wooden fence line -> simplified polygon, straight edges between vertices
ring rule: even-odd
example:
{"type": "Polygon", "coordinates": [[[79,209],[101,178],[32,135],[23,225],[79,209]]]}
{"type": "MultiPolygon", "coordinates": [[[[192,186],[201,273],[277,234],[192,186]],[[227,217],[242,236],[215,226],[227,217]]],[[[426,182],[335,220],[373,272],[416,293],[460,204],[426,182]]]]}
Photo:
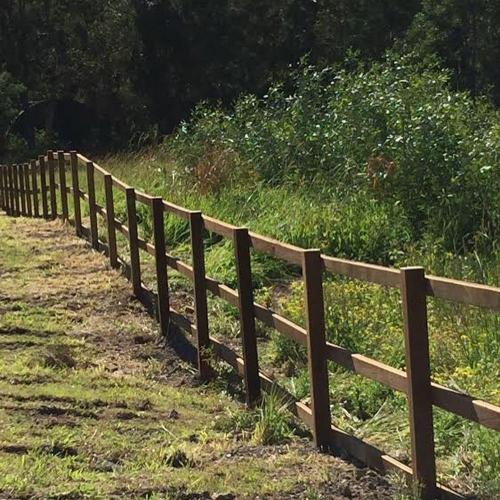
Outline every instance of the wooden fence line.
{"type": "Polygon", "coordinates": [[[500,432],[500,408],[432,382],[429,355],[429,340],[426,303],[429,296],[500,311],[500,288],[427,275],[422,268],[396,269],[322,255],[319,250],[305,249],[280,242],[187,209],[136,190],[77,152],[57,151],[58,184],[55,179],[55,155],[51,151],[26,165],[0,165],[0,206],[7,214],[52,218],[60,216],[74,225],[76,234],[89,240],[93,248],[108,255],[111,267],[121,267],[132,283],[134,293],[157,317],[162,335],[168,338],[171,324],[175,324],[194,336],[198,355],[198,369],[201,377],[210,378],[209,349],[227,362],[244,378],[248,405],[253,405],[260,399],[261,391],[273,387],[288,398],[290,409],[311,427],[316,445],[321,448],[340,448],[378,471],[397,470],[420,484],[422,498],[461,497],[456,493],[437,483],[432,412],[433,405],[500,432]],[[326,340],[323,291],[323,275],[325,271],[401,290],[405,340],[406,372],[335,345],[326,340]],[[408,398],[412,456],[411,468],[388,456],[374,447],[331,425],[327,360],[332,361],[353,372],[404,393],[408,398]],[[306,328],[301,327],[271,310],[254,302],[250,252],[252,248],[276,257],[301,268],[304,282],[306,328]],[[307,348],[311,391],[311,407],[299,402],[259,370],[255,328],[256,318],[307,348]],[[238,287],[236,291],[206,275],[204,257],[204,231],[216,233],[234,243],[238,287]],[[239,309],[242,346],[242,357],[209,334],[207,291],[239,309]],[[190,224],[192,266],[167,253],[164,228],[164,212],[184,219],[190,224]],[[170,308],[167,267],[174,269],[193,282],[195,310],[195,323],[170,308]],[[154,256],[156,272],[156,295],[149,291],[141,281],[140,250],[154,256]],[[137,203],[145,204],[152,209],[153,245],[139,237],[137,223],[137,203]],[[121,190],[125,195],[128,226],[115,218],[113,187],[121,190]],[[130,265],[117,254],[116,230],[129,241],[130,265]],[[105,202],[103,207],[96,200],[95,173],[103,176],[105,202]],[[106,220],[107,244],[99,239],[98,214],[106,220]],[[90,227],[82,225],[81,200],[88,202],[90,227]],[[85,168],[87,193],[80,189],[79,171],[85,168]],[[74,218],[69,218],[68,194],[72,195],[74,218]],[[71,188],[66,185],[68,166],[71,172],[71,188]],[[58,215],[57,190],[62,211],[58,215]]]}

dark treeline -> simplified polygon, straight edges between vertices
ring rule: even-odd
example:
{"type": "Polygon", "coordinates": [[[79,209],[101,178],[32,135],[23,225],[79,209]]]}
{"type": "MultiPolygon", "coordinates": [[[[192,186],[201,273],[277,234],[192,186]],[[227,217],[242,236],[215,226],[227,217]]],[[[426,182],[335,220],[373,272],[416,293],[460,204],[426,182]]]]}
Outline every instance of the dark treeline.
{"type": "Polygon", "coordinates": [[[74,130],[60,140],[69,144],[79,135],[95,146],[122,147],[131,141],[170,132],[202,100],[216,100],[228,105],[242,92],[262,94],[273,80],[285,78],[290,68],[306,54],[314,64],[341,64],[351,53],[364,60],[375,60],[394,45],[399,51],[416,50],[425,58],[438,58],[451,70],[456,88],[489,95],[497,105],[500,101],[500,2],[493,0],[408,0],[398,2],[384,0],[210,0],[0,0],[0,138],[8,129],[29,137],[29,129],[55,129],[68,127],[65,115],[73,111],[80,114],[83,131],[74,130]],[[22,110],[39,101],[47,101],[31,112],[25,120],[16,117],[22,110]]]}

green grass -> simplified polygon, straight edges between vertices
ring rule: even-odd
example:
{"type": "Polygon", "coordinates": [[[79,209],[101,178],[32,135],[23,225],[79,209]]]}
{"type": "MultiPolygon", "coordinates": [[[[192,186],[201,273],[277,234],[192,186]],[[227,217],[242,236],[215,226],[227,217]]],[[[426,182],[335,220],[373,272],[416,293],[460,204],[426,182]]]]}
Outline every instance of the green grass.
{"type": "MultiPolygon", "coordinates": [[[[441,249],[439,242],[412,240],[403,218],[394,226],[398,216],[388,212],[375,198],[364,204],[356,196],[340,199],[315,184],[291,187],[265,185],[255,181],[250,187],[241,183],[223,185],[214,193],[186,183],[169,155],[158,150],[149,150],[139,155],[106,157],[99,163],[118,177],[135,186],[191,209],[201,209],[204,213],[278,239],[306,247],[318,247],[333,255],[379,263],[391,263],[398,266],[423,264],[429,273],[495,285],[499,284],[500,270],[498,254],[454,254],[441,249]]],[[[433,380],[498,405],[500,401],[499,377],[500,331],[499,315],[488,311],[429,298],[429,320],[433,380]]],[[[330,277],[325,282],[325,302],[328,337],[337,344],[399,368],[404,368],[404,351],[400,297],[397,291],[352,280],[330,277]]],[[[331,365],[331,398],[335,423],[405,460],[409,458],[409,434],[405,399],[378,384],[350,374],[331,365]]],[[[496,458],[500,443],[499,434],[449,414],[435,410],[436,439],[440,479],[464,490],[486,495],[499,494],[500,463],[496,458]]],[[[299,324],[303,324],[303,291],[296,269],[277,260],[254,252],[252,258],[255,292],[259,302],[272,307],[299,324]]],[[[259,325],[259,348],[261,364],[299,397],[308,397],[308,381],[304,351],[293,343],[259,325]]],[[[236,283],[233,249],[230,243],[212,235],[206,239],[206,257],[208,274],[232,286],[236,283]]],[[[230,339],[237,348],[238,322],[234,309],[225,305],[218,299],[210,299],[210,324],[213,335],[230,339]]],[[[185,222],[168,215],[166,230],[168,246],[173,253],[189,261],[188,230],[185,222]]],[[[178,291],[185,296],[191,291],[182,279],[178,284],[178,291]]]]}
{"type": "Polygon", "coordinates": [[[138,302],[131,300],[129,282],[105,265],[105,257],[90,251],[84,243],[71,238],[59,222],[48,223],[38,220],[0,217],[0,274],[2,278],[0,328],[0,497],[75,497],[106,498],[113,497],[178,498],[188,494],[203,494],[208,498],[223,494],[235,494],[250,498],[260,495],[286,496],[292,492],[310,491],[325,499],[337,483],[336,474],[354,477],[354,468],[333,457],[320,454],[296,436],[297,425],[274,396],[266,397],[261,408],[250,411],[221,390],[221,384],[195,387],[188,383],[194,370],[165,355],[155,343],[157,328],[138,302]],[[264,445],[278,443],[278,447],[264,445]]]}

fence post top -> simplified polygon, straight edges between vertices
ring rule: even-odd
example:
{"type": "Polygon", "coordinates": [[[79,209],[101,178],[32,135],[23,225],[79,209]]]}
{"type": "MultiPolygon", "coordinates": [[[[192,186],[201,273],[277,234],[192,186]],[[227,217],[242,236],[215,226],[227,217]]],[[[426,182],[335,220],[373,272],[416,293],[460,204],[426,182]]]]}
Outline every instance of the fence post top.
{"type": "Polygon", "coordinates": [[[311,248],[309,249],[303,249],[302,252],[304,254],[321,254],[321,249],[317,248],[311,248]]]}
{"type": "Polygon", "coordinates": [[[424,272],[424,267],[420,266],[406,266],[408,267],[404,267],[400,268],[400,271],[403,272],[424,272]]]}
{"type": "Polygon", "coordinates": [[[189,217],[192,218],[197,218],[201,219],[202,217],[202,212],[198,210],[199,211],[194,210],[190,210],[189,213],[189,217]]]}

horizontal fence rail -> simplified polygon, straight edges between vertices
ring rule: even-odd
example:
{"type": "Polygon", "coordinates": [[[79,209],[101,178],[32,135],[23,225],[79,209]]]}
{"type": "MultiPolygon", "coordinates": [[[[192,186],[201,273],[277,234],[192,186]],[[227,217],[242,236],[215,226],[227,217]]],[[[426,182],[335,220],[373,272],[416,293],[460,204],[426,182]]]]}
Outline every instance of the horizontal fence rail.
{"type": "Polygon", "coordinates": [[[77,235],[88,240],[93,248],[106,254],[113,268],[120,268],[132,283],[134,293],[159,320],[161,334],[168,339],[173,323],[193,337],[198,356],[198,369],[201,377],[208,378],[214,373],[210,368],[210,350],[233,367],[244,380],[248,405],[259,402],[261,390],[276,390],[286,398],[289,409],[311,428],[316,445],[321,448],[342,450],[363,463],[381,472],[398,471],[420,485],[420,497],[425,498],[447,497],[460,499],[460,495],[437,482],[432,407],[437,407],[500,432],[500,407],[432,382],[429,355],[429,340],[427,316],[427,296],[500,311],[500,288],[428,275],[420,268],[397,269],[327,256],[314,249],[305,249],[254,233],[139,191],[118,179],[101,167],[77,152],[50,151],[24,165],[0,165],[0,206],[8,215],[41,217],[52,220],[59,216],[73,225],[77,235]],[[400,290],[403,310],[406,358],[406,372],[327,341],[324,316],[323,283],[325,272],[400,290]],[[410,467],[387,455],[373,446],[333,426],[331,422],[328,383],[328,360],[352,372],[402,393],[408,398],[412,456],[410,467]],[[250,249],[270,255],[302,269],[305,295],[305,329],[253,299],[250,249]],[[310,375],[310,406],[300,402],[260,370],[254,320],[258,320],[306,348],[310,375]],[[234,243],[238,287],[234,289],[206,275],[204,259],[204,232],[213,233],[234,243]],[[208,292],[239,309],[242,356],[210,335],[207,304],[208,292]],[[164,213],[185,219],[190,231],[192,266],[166,252],[164,213]],[[170,307],[168,269],[173,269],[192,282],[194,293],[194,321],[170,307]],[[141,278],[141,250],[154,257],[156,277],[156,294],[147,289],[141,278]],[[137,202],[150,208],[154,244],[140,237],[138,231],[137,202]],[[126,202],[127,223],[116,219],[114,188],[120,191],[126,202]],[[129,263],[118,254],[116,232],[124,236],[129,245],[129,263]],[[102,177],[105,201],[103,206],[96,201],[96,175],[102,177]],[[88,204],[89,226],[83,224],[81,202],[88,204]],[[99,236],[99,220],[105,220],[107,244],[99,236]],[[72,198],[73,218],[69,212],[69,194],[72,198]]]}

